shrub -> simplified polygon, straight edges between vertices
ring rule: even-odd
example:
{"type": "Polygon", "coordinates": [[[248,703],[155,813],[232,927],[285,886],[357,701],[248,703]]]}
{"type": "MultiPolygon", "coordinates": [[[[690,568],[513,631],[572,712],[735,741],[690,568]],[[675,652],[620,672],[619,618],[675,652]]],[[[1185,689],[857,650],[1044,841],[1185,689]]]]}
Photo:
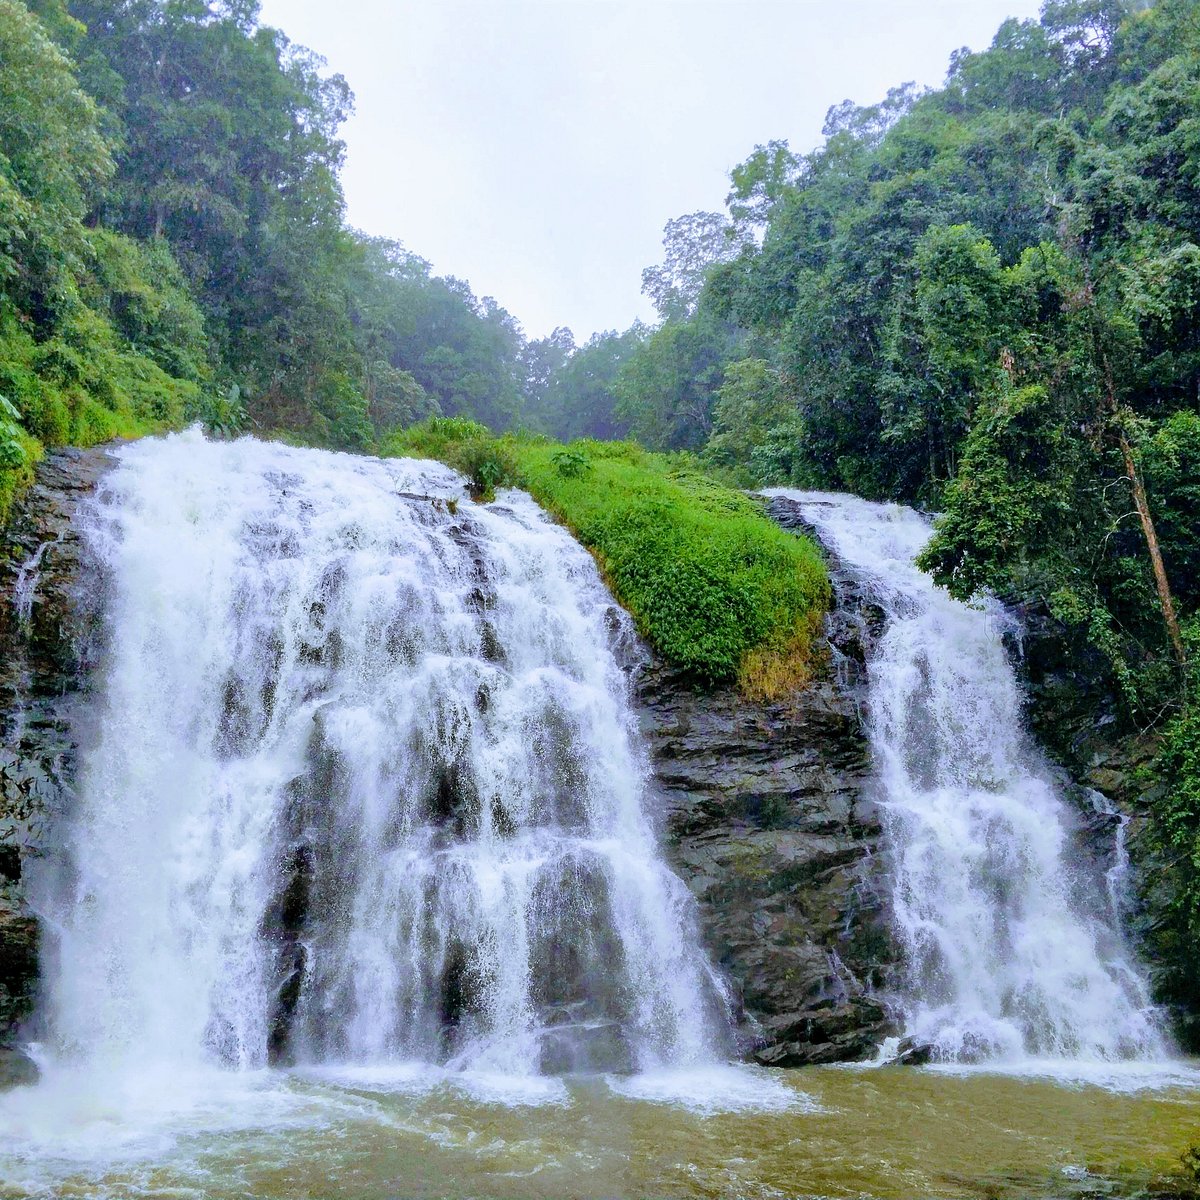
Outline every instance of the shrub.
{"type": "Polygon", "coordinates": [[[471,495],[475,500],[491,501],[497,487],[520,484],[519,467],[513,452],[514,438],[498,438],[479,422],[457,417],[432,417],[386,438],[381,448],[384,455],[436,458],[467,476],[471,495]]]}
{"type": "Polygon", "coordinates": [[[482,464],[502,463],[503,482],[519,482],[547,509],[562,520],[594,554],[617,599],[630,611],[643,635],[670,662],[706,684],[738,681],[747,694],[768,700],[803,685],[811,674],[813,641],[831,592],[821,555],[810,541],[781,530],[766,517],[759,501],[718,483],[696,468],[691,456],[655,456],[630,443],[575,442],[568,446],[525,438],[495,438],[473,423],[439,417],[388,440],[385,453],[435,457],[467,473],[482,495],[482,464]]]}
{"type": "MultiPolygon", "coordinates": [[[[1191,667],[1186,706],[1164,727],[1161,752],[1155,765],[1154,796],[1149,836],[1157,851],[1160,866],[1145,879],[1157,917],[1150,937],[1164,966],[1159,979],[1160,997],[1186,1013],[1194,1014],[1200,1006],[1200,964],[1194,950],[1200,934],[1200,672],[1191,667]]],[[[1183,632],[1192,665],[1200,662],[1200,617],[1185,622],[1183,632]]],[[[1200,1048],[1200,1022],[1193,1015],[1181,1030],[1186,1050],[1200,1048]]]]}
{"type": "Polygon", "coordinates": [[[552,454],[551,459],[560,475],[570,478],[577,478],[583,475],[591,466],[590,459],[583,453],[569,449],[565,449],[552,454]]]}

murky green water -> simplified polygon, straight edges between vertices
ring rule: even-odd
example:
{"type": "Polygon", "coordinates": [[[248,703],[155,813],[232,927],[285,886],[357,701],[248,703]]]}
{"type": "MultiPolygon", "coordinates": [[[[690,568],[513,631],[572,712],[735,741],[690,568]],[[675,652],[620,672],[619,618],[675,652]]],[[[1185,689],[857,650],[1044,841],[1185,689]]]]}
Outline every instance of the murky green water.
{"type": "Polygon", "coordinates": [[[197,1080],[164,1078],[104,1089],[65,1079],[0,1097],[0,1196],[86,1196],[390,1198],[395,1197],[871,1197],[886,1198],[1197,1195],[1182,1158],[1200,1139],[1200,1091],[1186,1074],[1135,1089],[1136,1080],[1118,1080],[1118,1087],[982,1074],[952,1075],[928,1070],[815,1068],[787,1073],[728,1069],[611,1086],[600,1079],[552,1083],[473,1079],[466,1085],[401,1073],[327,1077],[227,1076],[200,1092],[197,1080]],[[645,1094],[619,1095],[614,1086],[645,1094]]]}

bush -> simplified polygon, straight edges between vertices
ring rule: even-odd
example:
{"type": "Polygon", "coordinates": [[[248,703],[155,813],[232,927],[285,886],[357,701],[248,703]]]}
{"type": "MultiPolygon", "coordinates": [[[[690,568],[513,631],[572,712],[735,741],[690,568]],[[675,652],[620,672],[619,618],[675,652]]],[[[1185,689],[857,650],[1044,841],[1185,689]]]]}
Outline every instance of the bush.
{"type": "Polygon", "coordinates": [[[476,500],[491,501],[497,487],[519,485],[520,473],[512,448],[515,439],[495,437],[483,424],[464,418],[432,417],[385,439],[380,451],[385,455],[436,458],[468,477],[470,494],[476,500]]]}
{"type": "Polygon", "coordinates": [[[568,447],[541,439],[494,437],[473,422],[438,417],[388,440],[385,453],[435,457],[468,474],[479,493],[485,464],[500,476],[490,486],[519,481],[542,505],[565,522],[594,554],[617,599],[630,611],[643,635],[666,659],[707,685],[737,680],[747,694],[771,699],[804,684],[811,673],[813,640],[831,595],[822,558],[812,542],[781,530],[765,516],[760,502],[717,482],[697,469],[691,457],[655,455],[629,443],[574,442],[568,447]]]}
{"type": "MultiPolygon", "coordinates": [[[[1194,951],[1200,935],[1200,670],[1194,664],[1189,673],[1186,705],[1164,728],[1161,752],[1154,766],[1155,784],[1149,837],[1157,852],[1159,867],[1145,877],[1152,907],[1157,916],[1150,935],[1161,964],[1158,989],[1162,999],[1189,1014],[1200,1010],[1200,963],[1194,951]]],[[[1191,664],[1200,663],[1200,617],[1184,622],[1183,633],[1191,664]]],[[[1200,1021],[1193,1016],[1181,1030],[1186,1050],[1200,1049],[1200,1021]]]]}

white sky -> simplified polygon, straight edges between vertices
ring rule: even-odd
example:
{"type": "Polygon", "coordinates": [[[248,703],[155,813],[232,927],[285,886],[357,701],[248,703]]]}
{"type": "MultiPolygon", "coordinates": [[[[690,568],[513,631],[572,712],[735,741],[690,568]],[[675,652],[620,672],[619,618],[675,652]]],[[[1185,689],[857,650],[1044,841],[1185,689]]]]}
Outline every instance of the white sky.
{"type": "Polygon", "coordinates": [[[622,328],[653,311],[640,294],[641,269],[659,260],[664,222],[697,209],[722,210],[730,170],[759,144],[780,137],[800,152],[817,145],[826,109],[846,98],[872,104],[899,83],[940,84],[954,48],[984,49],[1005,16],[1035,17],[1040,0],[495,0],[262,0],[262,20],[323,55],[355,90],[358,109],[343,131],[349,149],[344,177],[349,223],[372,234],[394,237],[431,262],[437,272],[466,278],[478,295],[492,295],[536,337],[566,323],[581,342],[597,329],[622,328]]]}

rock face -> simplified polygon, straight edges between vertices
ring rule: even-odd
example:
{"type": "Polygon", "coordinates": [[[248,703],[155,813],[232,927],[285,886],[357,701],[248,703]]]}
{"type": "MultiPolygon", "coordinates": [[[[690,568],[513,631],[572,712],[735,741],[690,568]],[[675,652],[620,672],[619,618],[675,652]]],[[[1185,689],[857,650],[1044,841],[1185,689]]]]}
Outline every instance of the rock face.
{"type": "MultiPolygon", "coordinates": [[[[72,740],[72,706],[87,673],[93,606],[81,593],[81,545],[71,523],[80,501],[90,494],[113,460],[102,448],[86,451],[64,450],[47,457],[0,541],[0,1042],[12,1034],[31,1009],[37,982],[38,924],[27,908],[22,886],[28,862],[39,853],[47,818],[60,808],[70,789],[76,751],[72,740]]],[[[17,1068],[0,1065],[0,1077],[13,1075],[17,1068]]]]}
{"type": "MultiPolygon", "coordinates": [[[[880,818],[872,796],[870,760],[860,713],[863,661],[880,620],[834,568],[837,607],[827,622],[828,654],[822,676],[803,692],[779,704],[753,703],[729,688],[703,693],[660,665],[652,665],[638,680],[638,698],[664,817],[667,857],[698,898],[705,943],[731,985],[748,1054],[761,1064],[785,1066],[862,1059],[895,1029],[881,998],[898,953],[890,933],[880,818]]],[[[784,525],[800,526],[798,513],[784,501],[773,505],[772,515],[784,525]]]]}
{"type": "Polygon", "coordinates": [[[1139,734],[1123,725],[1103,657],[1096,649],[1081,643],[1041,605],[1019,605],[1014,608],[1022,624],[1022,638],[1009,646],[1028,698],[1027,716],[1034,736],[1078,783],[1103,793],[1132,814],[1141,808],[1145,795],[1136,777],[1138,768],[1154,757],[1157,745],[1155,737],[1139,734]]]}
{"type": "Polygon", "coordinates": [[[701,695],[667,670],[653,666],[641,676],[638,692],[665,820],[664,843],[669,860],[699,900],[703,934],[711,954],[731,984],[747,1051],[761,1064],[786,1066],[863,1058],[893,1028],[877,995],[895,958],[878,871],[881,830],[877,810],[868,796],[868,755],[854,707],[831,681],[821,681],[787,704],[764,705],[748,702],[730,690],[701,695]]]}

